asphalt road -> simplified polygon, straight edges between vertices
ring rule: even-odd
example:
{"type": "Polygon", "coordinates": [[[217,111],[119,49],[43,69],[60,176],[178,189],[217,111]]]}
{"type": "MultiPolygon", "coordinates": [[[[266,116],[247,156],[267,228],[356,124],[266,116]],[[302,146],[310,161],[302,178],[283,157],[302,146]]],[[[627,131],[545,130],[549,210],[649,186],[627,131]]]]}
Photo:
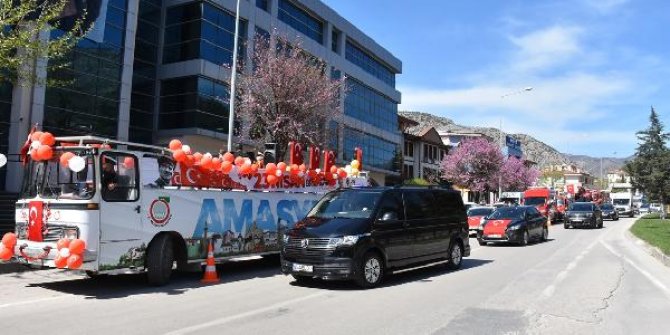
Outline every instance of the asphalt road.
{"type": "Polygon", "coordinates": [[[177,274],[171,285],[161,288],[146,288],[142,276],[121,276],[93,279],[57,270],[37,271],[0,275],[0,329],[3,334],[222,334],[569,334],[668,334],[670,326],[670,270],[646,254],[623,234],[633,220],[623,219],[617,222],[606,222],[603,230],[564,230],[561,224],[550,229],[550,241],[525,247],[503,246],[481,247],[472,239],[473,251],[461,270],[452,273],[441,268],[429,268],[389,277],[382,288],[363,291],[348,283],[317,282],[309,286],[301,286],[279,273],[277,259],[248,261],[220,266],[222,283],[206,287],[199,283],[200,274],[177,274]]]}

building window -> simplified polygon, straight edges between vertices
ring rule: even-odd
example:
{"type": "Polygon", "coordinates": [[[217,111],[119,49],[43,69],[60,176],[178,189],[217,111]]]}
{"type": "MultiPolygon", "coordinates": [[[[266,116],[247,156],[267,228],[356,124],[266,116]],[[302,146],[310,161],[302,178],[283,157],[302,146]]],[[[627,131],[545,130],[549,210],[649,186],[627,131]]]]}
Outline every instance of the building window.
{"type": "Polygon", "coordinates": [[[346,43],[345,58],[351,62],[395,89],[395,73],[387,66],[383,64],[361,48],[356,45],[348,39],[347,39],[346,43]]]}
{"type": "Polygon", "coordinates": [[[404,156],[414,157],[414,143],[411,141],[404,141],[404,156]]]}
{"type": "Polygon", "coordinates": [[[268,0],[256,0],[256,7],[257,7],[267,12],[269,12],[269,5],[268,0]]]}
{"type": "Polygon", "coordinates": [[[363,166],[371,166],[383,170],[400,172],[400,166],[398,160],[401,148],[398,144],[388,141],[376,136],[345,126],[343,136],[344,141],[343,154],[343,160],[347,162],[354,159],[353,154],[356,147],[362,148],[363,152],[363,166]]]}
{"type": "Polygon", "coordinates": [[[323,22],[297,6],[288,0],[279,0],[278,5],[278,18],[285,23],[305,35],[323,45],[323,22]]]}
{"type": "Polygon", "coordinates": [[[403,164],[403,168],[402,175],[404,180],[413,179],[414,177],[414,166],[410,164],[403,164]]]}
{"type": "Polygon", "coordinates": [[[331,41],[331,48],[333,52],[338,53],[339,53],[339,44],[340,32],[335,29],[332,30],[331,41]]]}
{"type": "Polygon", "coordinates": [[[221,133],[227,133],[228,129],[229,103],[229,87],[225,84],[205,77],[189,76],[162,81],[159,126],[162,129],[197,128],[205,129],[221,133]]]}
{"type": "MultiPolygon", "coordinates": [[[[167,12],[165,34],[163,64],[202,58],[218,65],[231,64],[233,55],[235,23],[235,15],[206,2],[196,2],[169,8],[167,12]]],[[[245,56],[247,22],[241,19],[238,45],[239,59],[244,60],[245,56]]]]}
{"type": "Polygon", "coordinates": [[[394,133],[398,133],[398,119],[397,112],[398,108],[397,103],[384,95],[363,84],[351,76],[346,76],[346,82],[348,91],[345,97],[344,108],[344,114],[371,125],[386,131],[394,133]]]}
{"type": "MultiPolygon", "coordinates": [[[[67,85],[57,86],[47,85],[45,94],[44,119],[43,129],[63,136],[74,135],[91,135],[114,138],[117,136],[118,118],[126,23],[126,1],[109,1],[107,8],[104,37],[101,43],[85,38],[78,41],[77,45],[63,57],[69,61],[63,66],[49,64],[47,71],[48,78],[67,83],[67,85]]],[[[63,35],[64,31],[52,30],[52,36],[63,35]]]]}

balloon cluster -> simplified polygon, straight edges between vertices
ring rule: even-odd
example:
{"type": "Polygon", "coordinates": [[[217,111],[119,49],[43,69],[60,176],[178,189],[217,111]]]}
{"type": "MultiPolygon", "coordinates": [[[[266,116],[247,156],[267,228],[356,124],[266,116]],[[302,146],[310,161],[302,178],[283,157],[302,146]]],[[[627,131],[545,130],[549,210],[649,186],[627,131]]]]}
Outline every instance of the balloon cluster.
{"type": "Polygon", "coordinates": [[[52,147],[56,142],[55,137],[51,133],[47,132],[35,131],[30,137],[31,141],[29,154],[32,160],[37,161],[43,161],[50,160],[53,156],[53,151],[52,147]]]}
{"type": "Polygon", "coordinates": [[[58,253],[54,261],[56,267],[62,269],[66,267],[69,269],[77,269],[81,267],[83,263],[83,254],[87,245],[84,240],[78,239],[71,240],[69,239],[61,239],[57,241],[57,247],[58,253]]]}
{"type": "Polygon", "coordinates": [[[14,253],[14,249],[17,242],[17,238],[16,234],[12,233],[6,233],[3,237],[0,243],[0,260],[6,261],[10,260],[14,253]]]}
{"type": "Polygon", "coordinates": [[[259,166],[246,157],[236,156],[228,151],[219,157],[215,157],[209,153],[202,154],[198,152],[192,153],[191,148],[176,139],[169,141],[169,147],[173,154],[173,158],[178,162],[188,167],[195,166],[215,172],[217,171],[227,175],[232,173],[236,173],[240,176],[245,177],[258,176],[263,177],[267,185],[274,186],[278,184],[281,180],[288,180],[292,184],[297,186],[305,184],[305,181],[309,181],[313,185],[318,185],[324,180],[330,185],[334,185],[338,179],[345,179],[349,174],[344,169],[334,166],[326,173],[320,169],[311,170],[304,164],[294,164],[290,165],[283,162],[266,164],[264,169],[259,166]]]}

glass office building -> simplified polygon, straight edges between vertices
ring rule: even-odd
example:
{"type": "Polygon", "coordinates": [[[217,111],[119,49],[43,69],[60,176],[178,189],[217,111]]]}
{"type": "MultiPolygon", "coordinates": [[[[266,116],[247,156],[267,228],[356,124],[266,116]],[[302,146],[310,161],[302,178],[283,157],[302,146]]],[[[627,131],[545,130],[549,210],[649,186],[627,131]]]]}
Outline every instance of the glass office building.
{"type": "MultiPolygon", "coordinates": [[[[60,86],[13,88],[8,85],[0,86],[0,152],[15,154],[32,124],[36,123],[60,136],[88,134],[137,142],[164,144],[172,138],[179,138],[204,150],[214,152],[225,146],[228,132],[230,65],[233,53],[235,18],[235,1],[210,0],[190,1],[164,0],[101,0],[104,9],[96,22],[100,36],[82,39],[66,57],[67,67],[47,67],[46,75],[65,84],[60,86]],[[18,123],[9,122],[20,114],[23,120],[18,123]],[[13,98],[21,103],[12,104],[13,98]]],[[[400,153],[401,136],[397,124],[397,109],[401,96],[395,88],[396,77],[402,70],[402,62],[345,19],[320,1],[294,0],[241,0],[239,50],[242,71],[253,70],[249,57],[253,53],[253,40],[256,34],[266,35],[275,29],[282,35],[299,36],[306,51],[329,66],[334,77],[345,75],[347,79],[347,93],[342,104],[342,119],[328,126],[329,148],[337,150],[339,163],[351,160],[355,146],[364,149],[364,165],[378,183],[383,184],[387,176],[399,176],[400,168],[395,159],[400,153]]],[[[15,189],[16,185],[4,182],[17,178],[16,166],[9,166],[6,178],[0,169],[0,189],[15,189]]]]}

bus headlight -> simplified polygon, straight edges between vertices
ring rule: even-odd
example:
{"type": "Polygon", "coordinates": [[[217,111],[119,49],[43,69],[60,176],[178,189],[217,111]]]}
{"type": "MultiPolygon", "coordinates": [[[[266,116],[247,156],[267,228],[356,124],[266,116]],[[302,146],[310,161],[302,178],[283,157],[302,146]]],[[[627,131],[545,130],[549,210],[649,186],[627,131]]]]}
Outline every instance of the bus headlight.
{"type": "Polygon", "coordinates": [[[73,239],[77,239],[79,237],[78,230],[77,228],[64,228],[63,231],[62,236],[63,234],[63,238],[73,240],[73,239]]]}

